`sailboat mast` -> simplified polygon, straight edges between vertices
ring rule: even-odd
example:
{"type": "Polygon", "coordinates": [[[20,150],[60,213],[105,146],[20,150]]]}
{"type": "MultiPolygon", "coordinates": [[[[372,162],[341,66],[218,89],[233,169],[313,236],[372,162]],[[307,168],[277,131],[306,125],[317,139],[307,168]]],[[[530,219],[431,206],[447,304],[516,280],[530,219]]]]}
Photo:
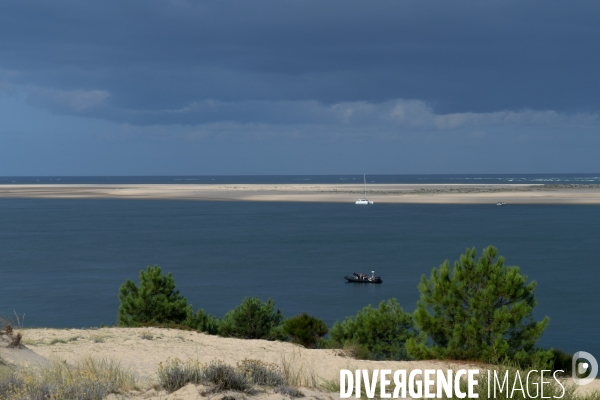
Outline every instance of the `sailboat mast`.
{"type": "Polygon", "coordinates": [[[366,200],[366,174],[363,175],[364,181],[364,194],[366,200]]]}

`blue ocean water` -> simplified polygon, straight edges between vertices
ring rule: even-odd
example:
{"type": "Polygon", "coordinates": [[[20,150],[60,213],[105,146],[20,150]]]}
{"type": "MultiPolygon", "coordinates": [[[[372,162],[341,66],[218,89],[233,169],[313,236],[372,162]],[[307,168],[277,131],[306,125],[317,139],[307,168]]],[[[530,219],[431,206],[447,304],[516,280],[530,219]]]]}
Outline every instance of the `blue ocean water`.
{"type": "MultiPolygon", "coordinates": [[[[214,176],[72,176],[0,177],[0,184],[278,184],[311,183],[324,184],[363,183],[363,175],[241,175],[237,176],[217,175],[214,176]]],[[[380,183],[431,184],[435,183],[448,184],[600,184],[600,174],[584,174],[466,174],[410,175],[389,174],[387,175],[367,174],[367,182],[372,183],[380,183]]]]}
{"type": "Polygon", "coordinates": [[[25,314],[25,326],[84,327],[114,324],[118,307],[117,289],[127,279],[138,281],[139,270],[155,263],[173,274],[178,288],[193,306],[221,316],[248,295],[274,299],[277,307],[289,316],[305,311],[323,319],[329,325],[357,312],[363,307],[395,296],[406,311],[413,311],[419,296],[416,286],[422,274],[428,274],[446,259],[453,261],[468,247],[497,246],[509,265],[518,265],[527,276],[538,282],[536,317],[550,316],[551,323],[539,344],[571,351],[583,350],[600,355],[600,274],[597,251],[600,234],[600,206],[512,205],[434,205],[378,204],[371,207],[360,207],[350,204],[298,203],[218,202],[123,200],[0,199],[0,312],[25,314]],[[382,285],[359,285],[345,283],[343,277],[355,271],[368,272],[372,270],[384,279],[382,285]]]}

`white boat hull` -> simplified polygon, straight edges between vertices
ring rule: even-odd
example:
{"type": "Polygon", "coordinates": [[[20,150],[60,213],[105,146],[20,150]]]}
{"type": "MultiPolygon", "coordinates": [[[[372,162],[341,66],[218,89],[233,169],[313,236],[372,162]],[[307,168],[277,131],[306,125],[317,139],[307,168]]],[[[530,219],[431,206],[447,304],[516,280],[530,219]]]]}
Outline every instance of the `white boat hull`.
{"type": "Polygon", "coordinates": [[[367,199],[366,192],[366,175],[363,176],[364,184],[364,195],[365,197],[360,199],[355,202],[355,204],[360,205],[370,205],[374,204],[373,201],[367,199]]]}
{"type": "Polygon", "coordinates": [[[360,205],[370,205],[374,204],[373,201],[365,199],[360,199],[356,201],[355,204],[360,205]]]}

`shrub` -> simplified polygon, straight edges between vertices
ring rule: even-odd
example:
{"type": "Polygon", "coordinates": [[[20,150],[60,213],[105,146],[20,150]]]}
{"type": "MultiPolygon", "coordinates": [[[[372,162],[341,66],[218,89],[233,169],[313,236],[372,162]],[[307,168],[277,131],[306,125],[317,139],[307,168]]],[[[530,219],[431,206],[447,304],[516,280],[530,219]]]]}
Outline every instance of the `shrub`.
{"type": "Polygon", "coordinates": [[[321,338],[327,334],[328,330],[326,324],[321,320],[309,315],[305,312],[297,316],[285,320],[282,329],[284,333],[288,335],[293,343],[299,344],[307,348],[316,348],[321,338]]]}
{"type": "Polygon", "coordinates": [[[24,382],[23,378],[17,375],[11,370],[4,374],[0,374],[0,399],[4,399],[9,398],[9,394],[10,395],[21,390],[23,386],[24,382]]]}
{"type": "Polygon", "coordinates": [[[407,348],[410,355],[418,359],[437,359],[478,360],[486,362],[497,362],[509,359],[524,365],[551,359],[551,353],[533,350],[535,343],[549,322],[547,317],[539,322],[533,321],[532,312],[536,302],[533,292],[536,286],[535,282],[526,283],[528,277],[521,275],[519,267],[505,267],[503,256],[496,259],[497,249],[491,246],[484,249],[483,255],[475,262],[476,248],[468,249],[455,263],[452,272],[447,259],[438,269],[434,268],[429,279],[423,276],[418,287],[421,294],[414,316],[417,326],[428,335],[429,342],[410,339],[407,343],[407,348]]]}
{"type": "Polygon", "coordinates": [[[159,365],[159,385],[169,392],[173,392],[190,383],[195,384],[202,384],[210,386],[210,391],[217,392],[231,390],[247,393],[252,392],[254,385],[269,386],[282,386],[286,384],[279,368],[271,364],[267,364],[257,360],[243,360],[236,368],[219,361],[214,361],[204,367],[197,361],[189,360],[185,364],[176,358],[159,365]]]}
{"type": "Polygon", "coordinates": [[[290,353],[283,353],[281,356],[281,365],[284,378],[287,385],[317,388],[319,385],[320,378],[316,373],[313,363],[305,358],[300,349],[297,349],[290,353]]]}
{"type": "Polygon", "coordinates": [[[411,315],[403,311],[396,299],[391,299],[386,302],[382,301],[376,309],[370,305],[359,311],[355,317],[348,317],[342,323],[336,322],[330,330],[327,343],[329,347],[344,347],[359,346],[355,353],[360,355],[359,358],[368,358],[378,360],[404,360],[408,358],[405,346],[406,341],[416,335],[411,315]]]}
{"type": "Polygon", "coordinates": [[[159,363],[158,378],[160,387],[169,392],[173,392],[185,386],[190,383],[198,385],[203,382],[202,368],[198,361],[189,360],[186,364],[177,359],[169,360],[164,364],[159,363]]]}
{"type": "Polygon", "coordinates": [[[274,301],[270,299],[265,303],[256,297],[245,298],[240,305],[226,313],[219,325],[219,332],[222,336],[249,339],[262,339],[273,340],[286,338],[279,329],[283,321],[283,315],[280,310],[275,311],[274,301]]]}
{"type": "Polygon", "coordinates": [[[96,360],[89,358],[73,366],[58,362],[50,367],[39,370],[32,370],[20,371],[20,376],[13,373],[5,379],[0,379],[0,399],[41,399],[86,400],[93,400],[102,399],[112,393],[118,393],[135,387],[135,380],[132,374],[121,369],[119,365],[106,360],[96,360]]]}
{"type": "Polygon", "coordinates": [[[21,348],[22,346],[22,342],[21,344],[22,338],[22,333],[18,332],[20,333],[12,334],[10,342],[8,346],[10,348],[21,348]]]}
{"type": "Polygon", "coordinates": [[[259,360],[252,360],[246,359],[239,363],[238,364],[238,368],[249,376],[254,384],[265,386],[280,386],[285,385],[286,381],[282,371],[277,365],[265,363],[259,360]]]}
{"type": "Polygon", "coordinates": [[[293,387],[288,386],[284,385],[282,385],[275,388],[275,392],[291,398],[305,397],[305,395],[299,390],[293,387]]]}
{"type": "Polygon", "coordinates": [[[146,271],[140,271],[140,287],[128,279],[120,288],[119,293],[120,304],[118,312],[118,324],[124,326],[138,326],[151,323],[182,323],[191,312],[191,306],[188,306],[185,297],[181,296],[176,289],[171,273],[165,276],[161,272],[161,268],[155,265],[147,267],[146,271]]]}
{"type": "Polygon", "coordinates": [[[194,315],[190,309],[186,320],[182,322],[182,324],[196,330],[204,332],[209,334],[214,335],[218,334],[219,330],[219,320],[212,315],[207,313],[202,309],[198,310],[194,315]]]}
{"type": "Polygon", "coordinates": [[[204,382],[210,384],[213,392],[217,392],[230,390],[239,391],[245,393],[250,393],[254,387],[250,377],[242,371],[224,363],[219,361],[215,361],[206,366],[203,372],[203,378],[204,382]]]}
{"type": "Polygon", "coordinates": [[[551,349],[552,355],[553,355],[552,360],[552,371],[563,370],[566,374],[570,374],[572,371],[572,363],[573,353],[568,353],[558,349],[551,349]]]}

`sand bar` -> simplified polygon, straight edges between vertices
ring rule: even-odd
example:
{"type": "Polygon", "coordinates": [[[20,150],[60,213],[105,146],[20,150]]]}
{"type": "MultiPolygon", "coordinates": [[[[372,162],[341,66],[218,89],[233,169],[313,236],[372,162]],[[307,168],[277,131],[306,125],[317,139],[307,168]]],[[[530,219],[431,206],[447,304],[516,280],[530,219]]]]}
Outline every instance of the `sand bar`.
{"type": "MultiPolygon", "coordinates": [[[[176,200],[217,201],[275,201],[352,203],[364,195],[363,186],[354,184],[171,184],[127,184],[121,185],[107,184],[37,184],[33,185],[0,185],[0,198],[110,199],[153,199],[176,200]]],[[[600,204],[600,185],[547,185],[513,184],[492,185],[478,184],[369,184],[367,188],[367,197],[376,203],[491,204],[502,202],[509,204],[600,204]]]]}

